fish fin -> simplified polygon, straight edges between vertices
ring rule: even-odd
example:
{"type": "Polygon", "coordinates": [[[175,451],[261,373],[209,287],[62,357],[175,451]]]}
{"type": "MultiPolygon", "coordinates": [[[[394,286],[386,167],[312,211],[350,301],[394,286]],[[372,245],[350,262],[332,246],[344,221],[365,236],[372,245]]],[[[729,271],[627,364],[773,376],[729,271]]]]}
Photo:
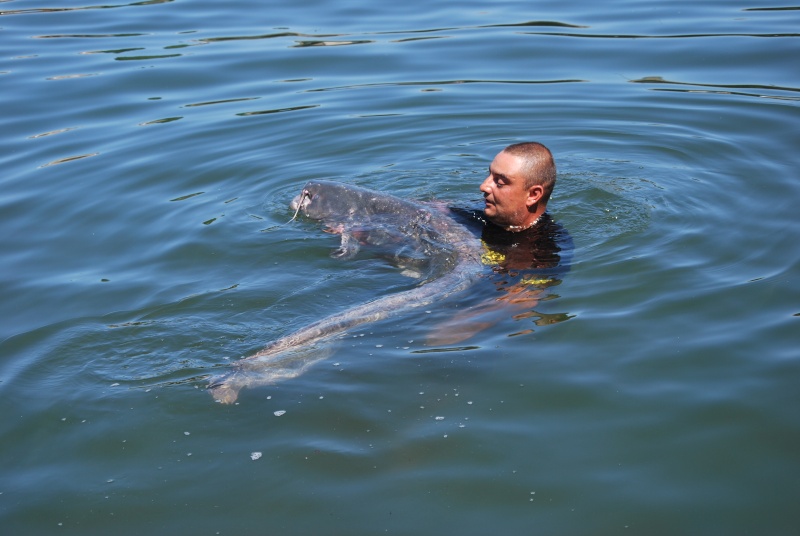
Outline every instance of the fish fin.
{"type": "Polygon", "coordinates": [[[224,377],[219,379],[216,381],[212,380],[212,381],[207,388],[211,393],[214,400],[226,405],[234,403],[238,398],[238,393],[241,387],[233,387],[224,377]]]}
{"type": "Polygon", "coordinates": [[[355,256],[358,252],[360,248],[358,240],[351,234],[347,232],[342,232],[341,237],[341,246],[331,253],[331,257],[342,259],[349,259],[355,256]]]}

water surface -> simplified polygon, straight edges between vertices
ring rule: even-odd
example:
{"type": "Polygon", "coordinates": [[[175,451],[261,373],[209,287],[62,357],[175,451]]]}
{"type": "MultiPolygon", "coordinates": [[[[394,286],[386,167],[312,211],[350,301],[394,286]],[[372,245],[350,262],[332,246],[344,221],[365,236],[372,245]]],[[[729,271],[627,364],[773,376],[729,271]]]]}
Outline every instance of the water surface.
{"type": "Polygon", "coordinates": [[[99,5],[16,0],[0,3],[2,130],[0,313],[0,523],[11,533],[394,534],[687,534],[794,534],[800,445],[798,324],[800,307],[797,211],[800,81],[796,67],[800,7],[784,2],[510,2],[406,3],[150,1],[99,5]],[[570,273],[529,312],[500,316],[495,324],[457,345],[425,345],[430,330],[470,305],[495,298],[500,277],[488,274],[471,292],[354,332],[324,361],[296,380],[242,392],[238,406],[216,405],[204,389],[207,377],[290,330],[368,299],[409,288],[410,281],[378,257],[363,255],[344,262],[328,257],[337,240],[307,219],[266,232],[291,218],[288,202],[307,179],[327,177],[409,198],[471,204],[490,160],[507,144],[524,140],[543,141],[556,155],[560,180],[549,210],[571,233],[576,247],[570,273]]]}

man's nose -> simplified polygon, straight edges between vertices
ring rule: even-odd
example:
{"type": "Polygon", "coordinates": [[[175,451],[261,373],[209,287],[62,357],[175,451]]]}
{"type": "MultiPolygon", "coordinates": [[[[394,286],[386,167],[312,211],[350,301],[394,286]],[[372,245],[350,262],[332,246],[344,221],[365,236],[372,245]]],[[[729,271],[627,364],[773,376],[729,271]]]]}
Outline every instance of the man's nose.
{"type": "Polygon", "coordinates": [[[489,193],[490,189],[490,182],[491,176],[487,176],[487,177],[482,183],[480,186],[479,190],[486,193],[489,193]]]}

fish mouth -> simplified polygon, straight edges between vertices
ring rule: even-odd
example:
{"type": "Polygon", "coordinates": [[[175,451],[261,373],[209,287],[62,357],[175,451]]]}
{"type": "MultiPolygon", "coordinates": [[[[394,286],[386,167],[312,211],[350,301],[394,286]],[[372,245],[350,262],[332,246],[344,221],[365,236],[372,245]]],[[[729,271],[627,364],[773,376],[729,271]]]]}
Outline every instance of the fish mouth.
{"type": "Polygon", "coordinates": [[[303,191],[298,195],[290,201],[290,208],[296,211],[296,213],[301,210],[305,211],[307,206],[310,204],[313,196],[307,189],[303,189],[303,191]]]}

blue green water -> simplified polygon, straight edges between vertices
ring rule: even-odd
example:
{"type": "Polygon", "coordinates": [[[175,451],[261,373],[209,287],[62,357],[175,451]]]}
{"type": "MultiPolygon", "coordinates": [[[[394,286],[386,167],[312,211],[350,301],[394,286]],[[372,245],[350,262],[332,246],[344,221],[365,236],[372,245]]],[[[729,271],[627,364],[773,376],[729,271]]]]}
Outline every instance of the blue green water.
{"type": "Polygon", "coordinates": [[[0,2],[0,252],[0,525],[7,534],[648,534],[797,534],[800,463],[800,233],[798,228],[800,120],[800,7],[784,0],[707,2],[364,2],[149,1],[100,5],[70,1],[13,0],[0,2]],[[492,156],[511,142],[540,140],[554,151],[560,178],[549,210],[572,234],[576,250],[569,275],[527,314],[510,313],[457,346],[427,346],[429,330],[471,305],[497,297],[495,281],[489,275],[468,292],[354,332],[325,360],[288,382],[243,391],[236,406],[216,404],[204,389],[208,377],[293,329],[368,299],[409,288],[409,280],[381,259],[364,254],[346,262],[328,257],[338,240],[307,219],[265,232],[291,218],[288,202],[310,178],[335,179],[413,199],[472,204],[492,156]]]}

